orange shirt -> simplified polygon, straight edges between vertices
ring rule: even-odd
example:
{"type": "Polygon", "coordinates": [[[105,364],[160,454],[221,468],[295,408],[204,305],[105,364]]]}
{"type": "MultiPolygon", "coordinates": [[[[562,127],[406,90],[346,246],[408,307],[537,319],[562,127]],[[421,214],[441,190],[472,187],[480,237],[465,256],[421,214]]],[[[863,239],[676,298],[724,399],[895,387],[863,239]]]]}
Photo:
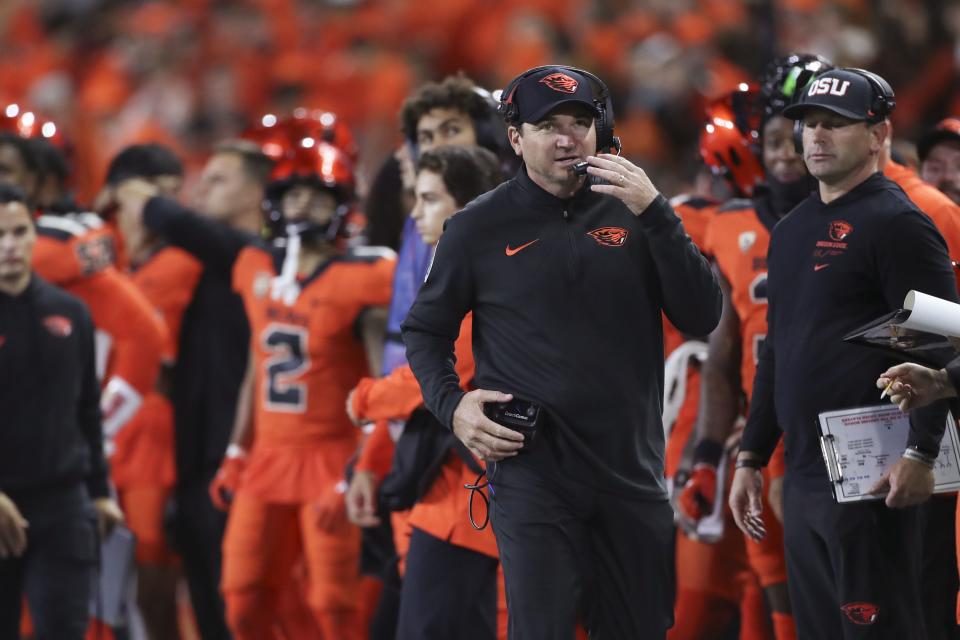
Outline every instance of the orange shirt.
{"type": "Polygon", "coordinates": [[[767,253],[771,230],[761,221],[750,200],[733,200],[722,207],[712,221],[707,232],[707,243],[708,249],[731,288],[731,302],[737,314],[742,341],[740,375],[741,388],[746,396],[750,397],[761,345],[767,334],[766,316],[767,312],[766,284],[767,280],[767,253]]]}
{"type": "Polygon", "coordinates": [[[203,270],[203,265],[189,253],[174,247],[166,247],[155,253],[151,258],[132,274],[133,281],[157,311],[167,328],[168,339],[165,351],[165,357],[172,361],[176,359],[181,323],[183,314],[193,297],[194,290],[203,270]]]}
{"type": "Polygon", "coordinates": [[[882,171],[887,177],[897,183],[906,194],[932,221],[945,239],[950,257],[955,262],[960,261],[960,207],[944,194],[931,185],[923,181],[916,172],[905,166],[896,163],[890,160],[882,171]]]}
{"type": "Polygon", "coordinates": [[[42,215],[37,220],[38,235],[33,255],[33,266],[43,278],[60,287],[64,287],[75,281],[99,272],[114,264],[116,252],[113,233],[94,213],[62,215],[42,215]]]}
{"type": "MultiPolygon", "coordinates": [[[[493,557],[499,556],[491,526],[479,532],[470,523],[468,515],[470,493],[463,486],[477,480],[476,474],[454,452],[450,452],[438,475],[426,493],[411,509],[408,523],[437,538],[493,557]]],[[[357,468],[374,472],[380,480],[389,472],[389,458],[384,455],[394,447],[388,433],[387,421],[395,419],[406,420],[412,411],[423,403],[422,394],[409,366],[396,367],[388,376],[379,379],[365,378],[358,386],[353,399],[353,410],[359,418],[377,421],[374,431],[363,446],[357,468]]],[[[467,388],[474,375],[475,367],[472,350],[472,314],[468,314],[463,320],[455,347],[456,370],[463,387],[467,388]]],[[[483,501],[478,497],[474,498],[474,518],[479,522],[485,515],[483,501]]]]}
{"type": "MultiPolygon", "coordinates": [[[[767,334],[767,253],[772,225],[776,222],[771,218],[765,225],[750,200],[732,200],[720,208],[708,227],[706,237],[707,251],[712,255],[731,288],[731,301],[739,320],[741,340],[740,385],[746,398],[750,399],[761,345],[767,334]]],[[[770,460],[768,470],[773,477],[781,477],[784,472],[784,450],[782,439],[770,460]]]]}
{"type": "Polygon", "coordinates": [[[349,254],[333,258],[308,279],[301,281],[301,292],[291,307],[271,296],[271,280],[278,275],[281,261],[265,248],[248,247],[240,253],[234,267],[234,287],[242,297],[251,327],[251,350],[255,363],[254,413],[255,447],[260,444],[296,445],[331,438],[355,439],[357,431],[343,410],[346,397],[356,381],[367,374],[367,363],[363,345],[356,331],[356,325],[364,308],[389,304],[395,261],[386,259],[358,257],[349,254]]]}

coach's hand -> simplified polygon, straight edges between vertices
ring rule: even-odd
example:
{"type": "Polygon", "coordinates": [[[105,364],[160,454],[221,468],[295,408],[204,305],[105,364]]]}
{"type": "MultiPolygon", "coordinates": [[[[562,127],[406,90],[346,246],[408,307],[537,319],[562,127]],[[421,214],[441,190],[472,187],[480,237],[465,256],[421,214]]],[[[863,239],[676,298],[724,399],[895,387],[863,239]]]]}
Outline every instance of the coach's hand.
{"type": "Polygon", "coordinates": [[[358,526],[364,528],[377,526],[382,522],[377,513],[377,481],[373,472],[359,470],[354,473],[345,497],[346,511],[348,520],[358,526]]]}
{"type": "Polygon", "coordinates": [[[106,497],[93,499],[93,505],[97,515],[97,521],[99,534],[102,539],[108,536],[113,530],[115,526],[124,522],[124,515],[118,504],[112,498],[106,497]]]}
{"type": "Polygon", "coordinates": [[[732,481],[729,499],[729,505],[737,525],[747,536],[756,541],[762,540],[766,532],[762,517],[762,502],[763,480],[761,470],[746,467],[737,468],[732,481]]]}
{"type": "Polygon", "coordinates": [[[29,525],[11,499],[0,491],[0,560],[12,557],[20,557],[26,549],[27,543],[27,529],[29,525]]]}
{"type": "Polygon", "coordinates": [[[523,445],[523,434],[493,422],[483,414],[482,405],[487,402],[505,402],[512,399],[512,395],[490,390],[478,389],[467,393],[463,396],[453,415],[453,432],[476,457],[485,461],[497,461],[516,455],[523,445]]]}
{"type": "Polygon", "coordinates": [[[933,471],[923,463],[901,457],[867,492],[873,494],[886,494],[885,504],[891,508],[900,508],[912,506],[925,502],[933,493],[935,481],[933,471]]]}
{"type": "Polygon", "coordinates": [[[945,369],[936,370],[912,363],[904,363],[890,368],[881,375],[876,382],[877,388],[886,390],[889,384],[888,396],[893,404],[897,404],[902,411],[906,411],[927,405],[937,400],[956,396],[957,392],[951,383],[945,369]]]}
{"type": "Polygon", "coordinates": [[[591,190],[600,193],[611,195],[623,201],[632,212],[637,216],[641,215],[655,199],[659,193],[644,171],[625,158],[611,154],[599,154],[595,156],[589,156],[585,159],[589,165],[586,171],[590,174],[606,180],[609,184],[603,185],[591,185],[591,190]]]}

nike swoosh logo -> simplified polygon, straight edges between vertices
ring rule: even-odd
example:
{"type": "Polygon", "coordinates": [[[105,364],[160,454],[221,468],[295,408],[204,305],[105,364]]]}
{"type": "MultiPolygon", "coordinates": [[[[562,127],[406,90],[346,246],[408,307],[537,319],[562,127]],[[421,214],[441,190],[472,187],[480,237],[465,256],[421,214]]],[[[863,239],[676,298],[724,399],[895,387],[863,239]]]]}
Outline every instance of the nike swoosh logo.
{"type": "Polygon", "coordinates": [[[508,256],[512,256],[537,242],[539,238],[532,241],[526,243],[515,248],[511,248],[508,243],[504,253],[508,256]]]}
{"type": "Polygon", "coordinates": [[[818,271],[830,266],[830,264],[818,264],[814,265],[814,271],[818,271]]]}

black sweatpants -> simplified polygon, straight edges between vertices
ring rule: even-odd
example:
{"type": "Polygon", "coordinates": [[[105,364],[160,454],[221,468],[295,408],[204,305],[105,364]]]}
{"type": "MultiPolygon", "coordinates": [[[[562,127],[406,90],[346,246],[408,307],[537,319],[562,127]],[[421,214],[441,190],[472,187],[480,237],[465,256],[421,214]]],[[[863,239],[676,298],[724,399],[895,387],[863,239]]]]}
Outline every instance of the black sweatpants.
{"type": "Polygon", "coordinates": [[[790,598],[800,640],[926,640],[920,581],[924,517],[922,508],[888,509],[881,500],[840,505],[836,503],[826,483],[821,491],[793,486],[788,476],[784,488],[785,545],[790,598]]]}
{"type": "Polygon", "coordinates": [[[413,527],[400,594],[400,610],[396,640],[496,640],[497,578],[498,559],[461,547],[456,546],[413,527]]]}
{"type": "MultiPolygon", "coordinates": [[[[672,541],[674,533],[672,511],[667,501],[644,501],[597,491],[555,473],[548,474],[526,462],[525,455],[488,465],[492,490],[491,516],[505,576],[510,640],[573,640],[578,619],[584,622],[593,640],[662,639],[673,622],[673,607],[675,591],[672,541]]],[[[543,465],[546,447],[532,454],[543,465]]]]}
{"type": "Polygon", "coordinates": [[[95,513],[85,487],[81,485],[22,498],[10,496],[28,523],[26,552],[22,557],[0,560],[0,638],[19,638],[22,599],[25,594],[37,640],[82,640],[87,630],[92,582],[95,575],[98,552],[98,539],[95,513]]]}
{"type": "Polygon", "coordinates": [[[183,567],[187,580],[191,601],[200,635],[203,640],[228,640],[230,636],[225,620],[225,609],[220,587],[222,556],[221,546],[226,524],[226,513],[216,509],[210,500],[208,486],[215,472],[211,472],[209,476],[191,483],[177,486],[175,494],[174,531],[174,544],[183,561],[183,567]]]}

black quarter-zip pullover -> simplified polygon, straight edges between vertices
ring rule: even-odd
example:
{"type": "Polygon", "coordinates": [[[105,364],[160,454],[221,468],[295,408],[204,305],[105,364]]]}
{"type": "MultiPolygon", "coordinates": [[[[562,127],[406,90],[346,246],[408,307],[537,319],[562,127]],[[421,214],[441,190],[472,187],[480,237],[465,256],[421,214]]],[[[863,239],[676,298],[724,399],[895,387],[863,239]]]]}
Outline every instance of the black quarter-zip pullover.
{"type": "MultiPolygon", "coordinates": [[[[842,342],[844,334],[900,307],[911,289],[956,302],[956,282],[943,238],[932,223],[896,184],[877,172],[843,196],[825,205],[815,191],[777,224],[772,233],[768,256],[768,332],[759,360],[749,416],[741,447],[768,460],[783,429],[788,473],[798,483],[811,487],[825,486],[827,477],[819,446],[818,414],[827,411],[880,404],[876,377],[897,361],[882,353],[842,342]]],[[[911,412],[911,433],[905,445],[915,445],[924,451],[936,452],[945,427],[945,403],[937,403],[926,409],[911,412]]]]}
{"type": "Polygon", "coordinates": [[[94,329],[88,310],[82,301],[51,285],[34,274],[28,287],[16,297],[0,293],[0,468],[0,491],[11,494],[15,501],[38,492],[68,488],[84,481],[92,498],[108,496],[107,469],[103,454],[99,388],[95,372],[94,329]]]}
{"type": "Polygon", "coordinates": [[[663,389],[663,352],[661,310],[679,330],[692,335],[707,335],[718,323],[722,295],[708,264],[683,230],[682,224],[661,195],[637,218],[620,200],[582,188],[569,200],[558,199],[534,184],[522,167],[519,175],[476,200],[448,221],[426,281],[402,327],[409,362],[419,381],[428,407],[449,427],[462,394],[454,368],[453,346],[463,316],[472,309],[476,387],[501,391],[542,404],[551,419],[542,436],[552,448],[564,474],[606,490],[659,499],[665,495],[663,479],[664,437],[661,420],[663,389]]]}

